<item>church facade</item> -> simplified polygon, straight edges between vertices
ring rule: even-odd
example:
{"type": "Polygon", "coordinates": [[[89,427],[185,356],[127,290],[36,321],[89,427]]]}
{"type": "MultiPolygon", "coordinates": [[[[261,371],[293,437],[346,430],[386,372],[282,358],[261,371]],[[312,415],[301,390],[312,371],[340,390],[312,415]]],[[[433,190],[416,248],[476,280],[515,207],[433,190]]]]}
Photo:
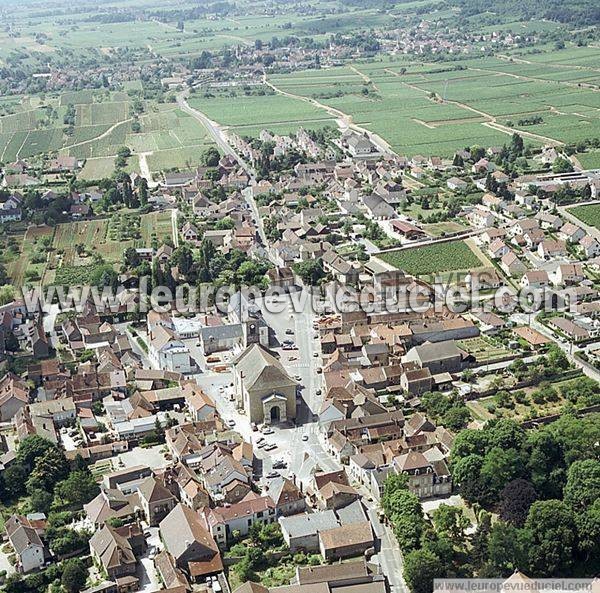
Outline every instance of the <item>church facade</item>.
{"type": "Polygon", "coordinates": [[[297,382],[289,376],[279,361],[269,352],[258,344],[252,344],[239,355],[234,362],[234,388],[237,406],[245,411],[251,422],[269,424],[274,424],[293,420],[296,416],[296,398],[297,382]]]}

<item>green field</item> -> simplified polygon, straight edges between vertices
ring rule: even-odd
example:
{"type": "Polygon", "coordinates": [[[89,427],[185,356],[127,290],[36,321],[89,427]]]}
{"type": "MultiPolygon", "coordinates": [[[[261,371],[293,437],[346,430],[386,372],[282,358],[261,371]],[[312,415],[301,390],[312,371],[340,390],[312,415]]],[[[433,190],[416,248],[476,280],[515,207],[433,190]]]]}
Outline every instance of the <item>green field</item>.
{"type": "Polygon", "coordinates": [[[567,210],[584,223],[600,230],[600,204],[595,204],[583,205],[570,208],[567,210]]]}
{"type": "MultiPolygon", "coordinates": [[[[514,63],[508,60],[491,57],[450,62],[443,67],[421,63],[406,57],[381,59],[343,67],[270,76],[269,80],[281,91],[316,100],[351,117],[354,122],[381,136],[399,153],[450,156],[456,149],[476,144],[484,146],[502,145],[516,129],[526,135],[526,141],[534,146],[551,142],[575,142],[600,135],[600,94],[579,84],[599,75],[591,70],[582,69],[581,64],[595,58],[600,59],[600,49],[571,48],[568,62],[555,67],[542,64],[514,63]],[[542,121],[534,125],[520,124],[533,116],[540,116],[542,121]]],[[[567,58],[560,52],[549,52],[549,58],[567,58]]]]}
{"type": "Polygon", "coordinates": [[[586,169],[600,169],[600,151],[589,151],[591,152],[579,153],[575,155],[578,160],[582,166],[586,169]]]}
{"type": "Polygon", "coordinates": [[[336,126],[332,116],[322,109],[304,101],[276,94],[246,96],[242,92],[238,92],[234,97],[223,94],[210,98],[197,95],[193,96],[189,101],[190,106],[205,114],[211,119],[241,135],[252,136],[257,136],[262,129],[268,129],[278,133],[288,133],[296,131],[301,126],[307,128],[321,128],[327,125],[336,126]]]}
{"type": "Polygon", "coordinates": [[[82,268],[90,265],[89,253],[100,254],[107,264],[117,264],[121,262],[124,250],[130,247],[149,247],[155,242],[159,245],[166,239],[172,237],[171,212],[153,212],[140,216],[134,212],[128,213],[123,212],[110,218],[65,223],[57,225],[54,235],[47,267],[42,265],[41,276],[45,285],[77,277],[82,268]],[[83,255],[78,255],[78,248],[83,248],[83,255]],[[135,220],[139,217],[139,223],[135,220]]]}
{"type": "Polygon", "coordinates": [[[465,242],[459,240],[455,241],[444,242],[418,247],[381,253],[375,256],[397,269],[402,270],[411,275],[422,275],[474,269],[482,266],[482,262],[465,242]]]}
{"type": "Polygon", "coordinates": [[[479,336],[479,337],[460,340],[456,340],[457,346],[463,350],[474,356],[479,363],[490,363],[494,361],[510,355],[510,351],[500,343],[489,337],[485,336],[479,336]]]}
{"type": "Polygon", "coordinates": [[[91,158],[87,159],[83,168],[79,175],[80,178],[84,180],[97,180],[110,177],[114,171],[115,167],[115,161],[114,157],[98,157],[96,158],[91,158]]]}
{"type": "MultiPolygon", "coordinates": [[[[32,101],[10,104],[15,113],[0,117],[0,160],[7,162],[49,153],[62,153],[87,161],[81,175],[84,180],[95,180],[112,175],[114,158],[120,148],[127,145],[134,154],[146,153],[152,172],[200,164],[201,153],[213,144],[202,124],[194,118],[184,113],[173,104],[144,101],[144,110],[138,118],[140,131],[133,133],[132,126],[131,102],[125,93],[116,92],[84,90],[68,92],[54,96],[47,96],[42,106],[32,101]],[[61,123],[69,104],[75,107],[75,126],[70,134],[61,123]],[[54,114],[52,121],[47,120],[47,109],[52,109],[54,114]]],[[[140,166],[136,155],[128,164],[128,170],[140,172],[140,166]]]]}

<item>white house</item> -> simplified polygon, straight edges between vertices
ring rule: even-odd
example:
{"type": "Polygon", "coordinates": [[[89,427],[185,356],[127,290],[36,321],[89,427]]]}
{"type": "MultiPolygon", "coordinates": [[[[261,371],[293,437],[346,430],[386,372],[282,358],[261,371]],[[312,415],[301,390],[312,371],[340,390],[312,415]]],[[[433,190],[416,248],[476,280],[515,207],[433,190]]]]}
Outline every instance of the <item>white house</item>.
{"type": "Polygon", "coordinates": [[[18,515],[13,515],[6,522],[5,527],[8,537],[17,557],[18,567],[21,572],[26,573],[42,567],[45,561],[44,546],[37,531],[26,517],[18,515]]]}
{"type": "Polygon", "coordinates": [[[560,229],[558,234],[559,238],[565,241],[572,243],[578,243],[586,234],[584,230],[580,227],[569,222],[566,222],[560,229]]]}
{"type": "Polygon", "coordinates": [[[466,217],[470,224],[477,227],[487,227],[493,224],[495,218],[493,213],[489,210],[485,208],[481,207],[475,207],[472,211],[468,213],[466,217]]]}
{"type": "Polygon", "coordinates": [[[190,355],[190,352],[186,344],[180,339],[176,335],[171,329],[162,325],[158,325],[150,331],[150,339],[148,355],[152,366],[158,369],[178,372],[184,374],[194,372],[196,365],[190,355]]]}
{"type": "Polygon", "coordinates": [[[592,258],[596,257],[600,255],[600,244],[597,239],[596,239],[590,235],[586,235],[580,240],[579,244],[585,254],[587,258],[592,258]]]}

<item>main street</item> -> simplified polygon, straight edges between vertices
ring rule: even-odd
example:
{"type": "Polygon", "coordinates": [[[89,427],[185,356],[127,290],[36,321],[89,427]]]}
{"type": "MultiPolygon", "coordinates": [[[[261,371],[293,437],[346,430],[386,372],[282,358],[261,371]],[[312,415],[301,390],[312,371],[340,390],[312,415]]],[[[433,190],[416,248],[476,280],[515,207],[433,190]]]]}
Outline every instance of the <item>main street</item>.
{"type": "MultiPolygon", "coordinates": [[[[257,301],[265,320],[275,335],[276,343],[273,348],[287,372],[299,381],[299,392],[297,417],[294,425],[273,428],[273,433],[268,435],[253,431],[248,418],[237,410],[233,401],[231,373],[204,373],[196,376],[197,383],[215,400],[218,411],[225,421],[235,421],[234,429],[247,441],[253,443],[263,477],[272,472],[274,461],[284,461],[287,467],[277,470],[281,475],[302,480],[307,467],[324,471],[334,471],[341,468],[340,463],[325,450],[317,416],[323,403],[325,391],[321,374],[316,370],[323,364],[319,337],[313,326],[316,317],[309,290],[304,288],[298,292],[277,297],[280,311],[275,313],[264,300],[257,301]],[[257,446],[257,441],[262,438],[276,448],[267,451],[257,446]],[[286,338],[295,341],[295,349],[285,351],[281,345],[286,338]]],[[[379,521],[377,504],[364,492],[363,498],[373,529],[378,540],[377,557],[383,572],[388,578],[391,593],[406,593],[407,589],[402,577],[403,559],[392,529],[379,521]]],[[[222,128],[199,111],[189,106],[187,102],[188,92],[184,91],[176,97],[180,108],[200,121],[223,152],[234,157],[251,178],[251,183],[256,180],[256,173],[235,151],[229,144],[222,128]]],[[[242,192],[251,210],[262,245],[268,254],[269,243],[250,186],[242,192]]]]}

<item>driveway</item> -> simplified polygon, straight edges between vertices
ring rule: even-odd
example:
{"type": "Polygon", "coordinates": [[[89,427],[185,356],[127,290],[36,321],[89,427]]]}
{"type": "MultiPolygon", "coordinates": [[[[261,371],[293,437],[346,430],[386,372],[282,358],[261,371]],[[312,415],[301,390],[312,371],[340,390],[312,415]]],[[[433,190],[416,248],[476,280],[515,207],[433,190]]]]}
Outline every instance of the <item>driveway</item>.
{"type": "Polygon", "coordinates": [[[159,534],[159,529],[156,527],[151,527],[147,529],[151,534],[147,541],[148,546],[146,552],[140,557],[136,575],[139,579],[140,583],[140,587],[139,591],[143,593],[150,593],[154,591],[158,591],[162,587],[159,576],[154,565],[154,556],[163,549],[159,534]]]}

